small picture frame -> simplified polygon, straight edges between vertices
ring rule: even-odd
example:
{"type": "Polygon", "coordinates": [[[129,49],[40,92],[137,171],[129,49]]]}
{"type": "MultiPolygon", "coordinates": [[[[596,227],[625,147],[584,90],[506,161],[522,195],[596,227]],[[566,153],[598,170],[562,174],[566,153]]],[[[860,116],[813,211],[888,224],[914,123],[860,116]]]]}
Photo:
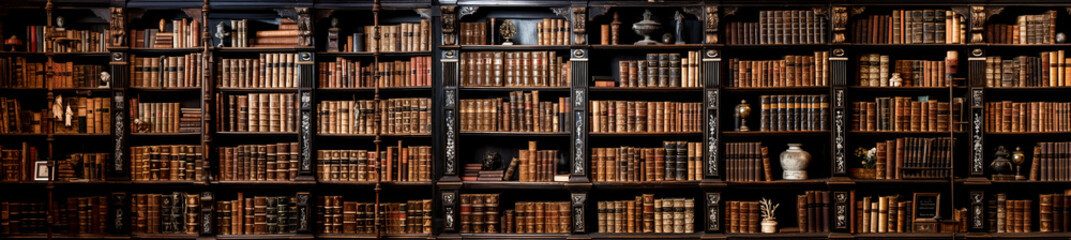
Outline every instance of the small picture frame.
{"type": "Polygon", "coordinates": [[[51,169],[48,165],[47,161],[42,160],[40,161],[34,161],[34,181],[49,181],[52,174],[51,169]]]}
{"type": "Polygon", "coordinates": [[[935,222],[939,220],[940,216],[940,193],[914,193],[913,202],[914,222],[935,222]]]}

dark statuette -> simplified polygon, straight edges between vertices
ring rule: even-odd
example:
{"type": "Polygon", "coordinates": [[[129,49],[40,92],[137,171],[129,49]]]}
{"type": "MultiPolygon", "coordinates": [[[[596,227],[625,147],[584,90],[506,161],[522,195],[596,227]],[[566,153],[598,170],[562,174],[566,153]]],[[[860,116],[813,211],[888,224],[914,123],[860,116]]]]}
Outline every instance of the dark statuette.
{"type": "Polygon", "coordinates": [[[485,155],[485,156],[482,163],[482,170],[496,170],[500,168],[501,166],[501,157],[497,152],[493,151],[488,151],[485,155]]]}

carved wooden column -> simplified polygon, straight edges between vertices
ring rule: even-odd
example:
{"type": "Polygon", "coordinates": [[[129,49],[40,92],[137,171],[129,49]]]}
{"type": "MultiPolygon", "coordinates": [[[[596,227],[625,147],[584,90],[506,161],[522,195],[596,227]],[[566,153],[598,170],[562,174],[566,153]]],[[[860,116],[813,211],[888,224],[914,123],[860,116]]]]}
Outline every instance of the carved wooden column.
{"type": "Polygon", "coordinates": [[[847,8],[844,6],[834,6],[830,17],[832,24],[832,43],[842,43],[846,42],[846,38],[845,33],[847,29],[847,20],[848,22],[847,8]]]}
{"type": "Polygon", "coordinates": [[[570,97],[572,102],[571,111],[571,116],[572,128],[570,140],[571,146],[570,152],[572,157],[571,166],[570,182],[588,182],[588,174],[587,153],[588,147],[587,143],[588,137],[587,105],[589,70],[589,55],[588,49],[583,49],[577,48],[571,50],[570,56],[570,62],[572,71],[571,88],[570,97]]]}
{"type": "Polygon", "coordinates": [[[832,149],[831,178],[847,178],[846,135],[847,126],[846,125],[846,100],[845,90],[847,86],[848,58],[843,48],[832,49],[829,61],[830,65],[829,74],[831,77],[832,94],[830,97],[832,109],[830,119],[832,119],[831,125],[833,145],[832,143],[832,149]]]}
{"type": "Polygon", "coordinates": [[[986,207],[985,204],[984,191],[979,190],[977,191],[969,191],[969,202],[970,204],[968,209],[969,221],[967,225],[970,232],[982,232],[986,231],[986,221],[985,217],[986,215],[985,211],[986,207]]]}
{"type": "Polygon", "coordinates": [[[124,234],[129,232],[129,222],[130,204],[126,193],[120,192],[115,192],[110,195],[108,204],[111,206],[108,215],[109,223],[107,223],[109,233],[116,234],[124,234]]]}
{"type": "Polygon", "coordinates": [[[719,17],[718,6],[714,5],[708,5],[703,7],[705,11],[704,36],[704,43],[709,44],[717,44],[719,41],[718,36],[719,26],[719,17]]]}
{"type": "Polygon", "coordinates": [[[443,229],[444,232],[457,232],[459,229],[459,215],[460,211],[459,204],[459,196],[457,190],[443,190],[440,195],[442,213],[443,229]]]}
{"type": "Polygon", "coordinates": [[[125,52],[117,51],[111,53],[110,70],[112,74],[112,98],[113,108],[111,114],[113,118],[112,120],[113,160],[109,163],[107,180],[121,180],[129,179],[129,167],[127,163],[128,156],[125,153],[127,146],[127,137],[129,132],[126,103],[126,87],[128,83],[130,68],[125,52]]]}
{"type": "Polygon", "coordinates": [[[299,84],[298,97],[300,117],[299,124],[299,163],[297,180],[308,181],[315,181],[312,158],[315,154],[312,150],[314,136],[316,131],[314,128],[315,118],[313,99],[313,89],[315,88],[316,76],[315,70],[314,53],[310,52],[298,52],[298,59],[299,84]]]}
{"type": "Polygon", "coordinates": [[[570,199],[571,207],[572,231],[572,233],[577,233],[581,234],[586,232],[586,225],[585,221],[586,217],[587,195],[589,195],[586,192],[582,193],[571,193],[570,199]]]}
{"type": "Polygon", "coordinates": [[[457,6],[440,6],[440,12],[442,40],[441,45],[459,45],[457,41],[457,18],[456,10],[457,6]]]}
{"type": "Polygon", "coordinates": [[[443,91],[443,118],[442,118],[444,130],[443,138],[443,168],[441,181],[459,181],[458,144],[459,133],[458,124],[458,80],[457,82],[458,74],[459,54],[457,49],[443,49],[441,55],[443,91]]]}
{"type": "Polygon", "coordinates": [[[200,236],[214,236],[214,227],[216,226],[214,220],[214,210],[215,205],[213,192],[205,191],[200,194],[200,212],[201,216],[200,223],[200,236]]]}
{"type": "Polygon", "coordinates": [[[586,6],[573,6],[571,11],[572,15],[570,19],[572,22],[571,27],[573,34],[573,45],[586,45],[587,43],[586,27],[587,17],[587,10],[586,6]]]}
{"type": "Polygon", "coordinates": [[[853,210],[849,208],[851,204],[850,196],[848,191],[835,191],[832,193],[833,201],[833,226],[832,230],[835,232],[849,232],[851,223],[850,218],[853,210]]]}
{"type": "Polygon", "coordinates": [[[705,203],[704,219],[705,225],[704,230],[709,233],[721,232],[721,217],[720,210],[721,196],[720,192],[706,192],[704,196],[705,196],[705,203]]]}
{"type": "Polygon", "coordinates": [[[296,192],[296,199],[297,200],[296,207],[297,219],[296,228],[296,232],[300,234],[308,234],[312,233],[312,229],[311,225],[313,221],[315,216],[313,216],[312,209],[313,209],[311,196],[309,192],[296,192]]]}
{"type": "Polygon", "coordinates": [[[720,181],[719,167],[720,141],[719,108],[719,101],[721,76],[720,71],[721,58],[719,49],[706,49],[704,53],[702,61],[702,71],[704,91],[703,100],[705,108],[704,121],[704,143],[705,148],[704,159],[704,180],[720,181]]]}
{"type": "Polygon", "coordinates": [[[972,49],[968,58],[969,72],[968,76],[969,80],[970,96],[969,102],[970,110],[970,151],[969,180],[985,180],[986,176],[985,177],[984,140],[983,136],[985,127],[984,89],[985,85],[985,57],[982,49],[972,49]]]}

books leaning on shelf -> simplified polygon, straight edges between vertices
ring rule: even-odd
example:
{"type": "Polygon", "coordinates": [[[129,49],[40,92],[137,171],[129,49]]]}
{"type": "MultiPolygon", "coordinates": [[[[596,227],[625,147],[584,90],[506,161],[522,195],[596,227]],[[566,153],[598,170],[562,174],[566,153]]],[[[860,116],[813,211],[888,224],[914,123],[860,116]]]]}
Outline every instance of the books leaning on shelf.
{"type": "Polygon", "coordinates": [[[171,20],[169,25],[166,19],[160,19],[158,28],[152,29],[131,29],[130,39],[133,48],[189,48],[200,47],[202,44],[202,25],[198,19],[191,19],[183,18],[171,20]]]}
{"type": "Polygon", "coordinates": [[[345,182],[374,182],[378,179],[385,182],[430,182],[431,146],[415,146],[401,147],[401,141],[398,146],[387,146],[385,151],[363,150],[318,150],[317,155],[318,178],[322,181],[345,182]]]}
{"type": "MultiPolygon", "coordinates": [[[[361,45],[361,34],[356,34],[347,37],[347,40],[343,47],[349,52],[425,52],[431,50],[431,29],[430,22],[425,19],[421,19],[419,23],[400,23],[396,25],[379,25],[378,41],[375,34],[363,34],[363,45],[361,45]],[[355,50],[354,46],[359,46],[355,50]]],[[[375,26],[363,26],[364,33],[375,33],[375,26]]]]}
{"type": "Polygon", "coordinates": [[[105,163],[111,160],[110,155],[106,153],[72,153],[65,159],[59,159],[55,161],[55,167],[56,165],[54,180],[59,182],[72,181],[101,181],[105,180],[104,174],[105,172],[105,163]]]}
{"type": "Polygon", "coordinates": [[[522,51],[518,52],[512,51],[507,52],[497,51],[495,52],[465,52],[461,53],[459,74],[460,73],[461,86],[504,87],[567,87],[571,85],[569,61],[553,51],[522,51]]]}
{"type": "Polygon", "coordinates": [[[830,109],[828,95],[763,95],[760,97],[761,101],[760,131],[825,131],[829,130],[828,121],[830,109]]]}
{"type": "Polygon", "coordinates": [[[1007,199],[1006,193],[999,193],[995,195],[996,202],[988,208],[990,217],[995,216],[995,221],[989,221],[990,232],[1003,233],[1024,233],[1033,232],[1032,221],[1033,221],[1032,214],[1033,200],[1015,200],[1007,199]]]}
{"type": "Polygon", "coordinates": [[[132,123],[132,133],[196,133],[200,132],[201,120],[201,112],[199,108],[185,108],[181,107],[181,103],[176,102],[154,103],[149,103],[141,102],[136,98],[130,99],[130,116],[132,123]]]}
{"type": "Polygon", "coordinates": [[[700,56],[698,51],[689,51],[686,58],[681,58],[680,53],[651,53],[647,54],[645,60],[624,60],[618,62],[619,70],[617,82],[601,81],[595,81],[595,87],[648,87],[652,88],[659,87],[677,87],[694,88],[701,87],[699,79],[699,62],[700,56]]]}
{"type": "Polygon", "coordinates": [[[773,181],[772,169],[770,163],[767,147],[763,146],[761,142],[743,142],[733,143],[725,143],[726,155],[725,159],[726,173],[726,181],[742,181],[746,182],[767,181],[773,181]]]}
{"type": "Polygon", "coordinates": [[[104,234],[111,221],[109,217],[111,204],[106,196],[88,196],[84,197],[69,197],[54,202],[49,215],[51,226],[54,233],[73,234],[104,234]]]}
{"type": "Polygon", "coordinates": [[[539,91],[524,92],[520,91],[511,91],[509,95],[509,100],[504,102],[502,98],[488,99],[460,99],[461,123],[461,131],[519,132],[568,132],[568,127],[565,120],[569,109],[569,97],[559,97],[557,102],[540,102],[539,91]]]}
{"type": "Polygon", "coordinates": [[[46,71],[45,63],[40,63],[28,62],[26,58],[22,57],[17,57],[8,56],[4,57],[0,57],[0,87],[5,88],[45,88],[46,71]]]}
{"type": "Polygon", "coordinates": [[[298,202],[296,196],[264,196],[244,197],[243,192],[238,192],[236,200],[216,201],[216,232],[220,235],[255,235],[278,234],[292,234],[296,233],[299,221],[304,221],[298,219],[298,202]]]}
{"type": "MultiPolygon", "coordinates": [[[[204,64],[202,54],[198,53],[179,56],[147,57],[138,57],[131,54],[131,62],[133,66],[131,74],[131,87],[152,88],[183,88],[200,87],[204,68],[201,66],[204,64]]],[[[233,59],[224,59],[225,63],[233,59]]],[[[224,69],[230,71],[235,69],[224,69]]]]}
{"type": "Polygon", "coordinates": [[[7,182],[30,181],[34,179],[31,174],[34,172],[34,162],[39,159],[38,152],[36,147],[31,147],[28,142],[22,142],[20,147],[10,148],[6,148],[0,145],[0,172],[3,172],[0,176],[0,181],[7,182]]]}
{"type": "Polygon", "coordinates": [[[592,110],[591,119],[592,133],[688,133],[699,132],[701,127],[701,103],[678,102],[632,101],[620,101],[616,100],[598,101],[592,100],[590,104],[592,110]]]}
{"type": "Polygon", "coordinates": [[[502,223],[502,233],[518,233],[522,234],[531,233],[571,233],[572,226],[569,201],[561,202],[515,202],[515,209],[508,209],[503,212],[501,223],[502,223]]]}
{"type": "Polygon", "coordinates": [[[1071,205],[1071,189],[1066,189],[1063,193],[1045,194],[1039,194],[1039,232],[1071,232],[1071,205]]]}
{"type": "Polygon", "coordinates": [[[378,203],[380,209],[376,209],[377,202],[369,202],[344,201],[342,196],[320,196],[317,208],[316,216],[319,233],[330,234],[375,234],[376,215],[382,215],[384,225],[383,232],[389,234],[408,234],[418,233],[427,234],[431,233],[432,221],[432,199],[414,200],[400,202],[378,203]]]}
{"type": "Polygon", "coordinates": [[[733,78],[732,87],[745,88],[788,87],[803,87],[828,86],[829,82],[828,51],[816,51],[813,56],[786,55],[782,60],[759,60],[753,61],[734,59],[730,60],[730,74],[733,78]]]}
{"type": "Polygon", "coordinates": [[[597,202],[598,216],[598,232],[603,233],[694,233],[694,199],[688,198],[667,198],[655,199],[653,194],[644,194],[640,196],[636,196],[634,200],[602,201],[597,202]]]}
{"type": "Polygon", "coordinates": [[[728,36],[728,44],[739,45],[764,44],[817,44],[826,43],[827,24],[824,16],[817,15],[811,10],[771,10],[758,12],[758,22],[731,22],[726,25],[726,36],[728,36]]]}
{"type": "MultiPolygon", "coordinates": [[[[535,24],[536,29],[534,29],[536,41],[535,45],[569,45],[571,32],[570,27],[569,20],[565,19],[549,18],[544,18],[535,24]]],[[[488,31],[498,32],[497,26],[503,24],[499,21],[492,24],[494,29],[488,29],[488,22],[462,22],[460,26],[462,37],[460,43],[462,45],[495,45],[496,39],[490,39],[487,35],[488,31]]]]}
{"type": "Polygon", "coordinates": [[[952,157],[952,152],[956,139],[947,137],[929,138],[922,138],[909,137],[876,142],[876,158],[875,163],[876,169],[876,179],[938,179],[945,178],[951,175],[952,157]]]}
{"type": "Polygon", "coordinates": [[[492,29],[488,30],[488,22],[460,22],[460,30],[461,36],[460,45],[488,45],[488,40],[487,31],[499,31],[496,29],[492,29]]]}
{"type": "Polygon", "coordinates": [[[857,18],[851,22],[850,31],[852,32],[850,41],[855,43],[876,44],[928,44],[932,43],[943,44],[961,44],[966,42],[966,28],[965,19],[950,10],[934,9],[924,9],[912,10],[896,9],[887,14],[878,14],[857,18]]]}
{"type": "Polygon", "coordinates": [[[702,154],[703,150],[701,142],[664,141],[662,148],[640,148],[623,146],[615,148],[592,148],[593,176],[594,181],[613,182],[640,182],[663,181],[697,181],[702,179],[702,154]]]}
{"type": "Polygon", "coordinates": [[[216,87],[225,88],[297,88],[299,80],[297,62],[297,54],[291,53],[261,53],[258,59],[222,59],[218,66],[220,68],[218,77],[219,81],[216,87]]]}
{"type": "Polygon", "coordinates": [[[66,29],[57,27],[53,27],[46,33],[48,41],[45,45],[46,52],[55,53],[100,53],[107,52],[106,47],[106,38],[104,34],[104,29],[103,25],[95,25],[92,30],[82,30],[66,29]]]}
{"type": "Polygon", "coordinates": [[[917,60],[890,60],[889,55],[869,54],[862,54],[858,62],[858,85],[865,87],[947,87],[953,84],[947,74],[955,73],[949,69],[954,69],[958,58],[956,51],[949,51],[945,60],[941,61],[917,60]],[[891,73],[899,73],[901,77],[901,82],[890,82],[891,73]],[[890,65],[894,67],[890,73],[890,65]]]}
{"type": "Polygon", "coordinates": [[[986,87],[1001,88],[1028,87],[1064,87],[1071,86],[1071,59],[1065,57],[1065,50],[1041,52],[1039,57],[1020,56],[1004,59],[1000,56],[990,56],[986,57],[985,66],[985,75],[986,87]]]}
{"type": "Polygon", "coordinates": [[[986,116],[985,121],[986,132],[993,133],[1022,133],[1031,132],[1035,133],[1054,132],[1064,132],[1071,131],[1071,127],[1067,123],[1071,118],[1071,103],[1065,102],[1022,102],[1002,101],[1000,102],[987,102],[985,110],[986,116]]]}
{"type": "Polygon", "coordinates": [[[233,147],[218,147],[220,174],[219,179],[233,181],[293,181],[297,178],[298,148],[296,141],[289,143],[282,143],[255,145],[240,145],[233,147]]]}
{"type": "Polygon", "coordinates": [[[48,88],[95,88],[101,85],[99,78],[101,72],[105,70],[103,65],[91,65],[75,64],[72,62],[59,63],[50,61],[47,64],[49,69],[47,80],[48,88]]]}
{"type": "Polygon", "coordinates": [[[218,132],[250,132],[273,133],[294,133],[297,127],[295,121],[296,103],[295,94],[283,93],[221,94],[217,93],[217,109],[216,118],[218,132]]]}
{"type": "MultiPolygon", "coordinates": [[[[511,181],[514,175],[518,176],[518,181],[523,182],[549,182],[554,181],[554,177],[557,172],[557,164],[560,157],[558,150],[537,150],[537,141],[528,141],[528,149],[519,150],[517,156],[510,161],[509,165],[503,174],[496,179],[484,177],[486,171],[480,171],[477,179],[468,178],[462,177],[464,181],[484,180],[491,181],[511,181]]],[[[491,173],[492,176],[496,174],[491,173]]]]}
{"type": "Polygon", "coordinates": [[[62,109],[63,113],[60,118],[49,116],[51,120],[52,132],[58,134],[107,134],[111,133],[111,102],[109,97],[67,97],[57,96],[50,105],[55,110],[57,108],[62,109]]]}
{"type": "Polygon", "coordinates": [[[799,232],[829,232],[832,221],[831,216],[832,204],[829,191],[807,191],[801,195],[797,195],[797,215],[799,232]]]}
{"type": "Polygon", "coordinates": [[[726,233],[760,233],[760,210],[758,201],[726,201],[725,206],[727,224],[726,233]]]}
{"type": "Polygon", "coordinates": [[[50,113],[43,109],[36,112],[22,109],[20,100],[16,99],[4,97],[0,97],[0,133],[5,134],[20,133],[43,134],[50,129],[49,125],[53,122],[44,120],[51,117],[50,113]]]}
{"type": "Polygon", "coordinates": [[[877,97],[874,102],[852,102],[852,131],[873,132],[889,131],[910,132],[933,132],[962,131],[959,127],[959,120],[962,116],[961,111],[964,100],[960,98],[953,98],[951,103],[938,101],[923,95],[915,100],[910,97],[877,97]]]}
{"type": "Polygon", "coordinates": [[[389,87],[424,87],[431,86],[431,57],[412,57],[407,61],[380,62],[377,68],[370,66],[362,66],[360,61],[354,61],[341,57],[336,58],[335,62],[318,62],[319,67],[318,85],[322,88],[356,88],[389,87]],[[373,80],[373,69],[379,69],[378,79],[373,80]]]}
{"type": "Polygon", "coordinates": [[[911,200],[900,200],[898,195],[894,196],[867,196],[855,201],[854,205],[852,223],[855,233],[898,233],[913,232],[914,228],[913,204],[911,200]]]}
{"type": "Polygon", "coordinates": [[[200,194],[192,193],[175,192],[168,194],[131,194],[130,209],[133,214],[131,218],[132,232],[136,233],[159,234],[200,234],[200,194]]]}
{"type": "Polygon", "coordinates": [[[49,205],[48,201],[18,202],[5,201],[0,203],[0,215],[5,216],[4,218],[0,218],[0,234],[5,235],[31,234],[34,233],[47,233],[49,221],[49,205]]]}
{"type": "Polygon", "coordinates": [[[500,233],[499,214],[500,194],[460,194],[460,233],[500,233]]]}
{"type": "Polygon", "coordinates": [[[203,151],[201,145],[155,145],[153,146],[145,146],[131,147],[131,172],[132,180],[137,181],[202,181],[207,179],[207,175],[205,171],[209,168],[209,163],[205,160],[203,151]]]}
{"type": "Polygon", "coordinates": [[[985,28],[985,37],[988,43],[1011,44],[1051,44],[1055,42],[1057,14],[1055,10],[1050,10],[1041,14],[1027,15],[1021,15],[1016,18],[1015,24],[988,24],[985,28]]]}
{"type": "Polygon", "coordinates": [[[1031,162],[1030,175],[1029,179],[1033,181],[1071,181],[1071,142],[1038,142],[1033,150],[1033,161],[1031,162]]]}

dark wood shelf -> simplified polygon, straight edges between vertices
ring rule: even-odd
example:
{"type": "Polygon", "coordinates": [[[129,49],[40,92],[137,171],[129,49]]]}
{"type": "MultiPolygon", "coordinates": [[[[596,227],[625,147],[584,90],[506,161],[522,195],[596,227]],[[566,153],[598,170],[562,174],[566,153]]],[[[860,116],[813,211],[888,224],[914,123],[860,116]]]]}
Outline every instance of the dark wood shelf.
{"type": "Polygon", "coordinates": [[[897,135],[902,135],[925,136],[946,136],[950,134],[962,134],[967,133],[963,131],[955,132],[950,132],[946,131],[942,132],[934,131],[929,132],[915,131],[850,131],[847,133],[855,135],[874,136],[897,135]]]}
{"type": "MultiPolygon", "coordinates": [[[[316,53],[318,56],[333,57],[372,57],[377,54],[370,52],[325,52],[321,51],[316,53]]],[[[431,56],[432,53],[429,51],[419,51],[403,52],[399,51],[397,52],[379,52],[378,55],[382,57],[402,57],[425,56],[431,56]]]]}
{"type": "Polygon", "coordinates": [[[209,47],[210,50],[222,53],[285,53],[308,52],[312,52],[316,50],[312,47],[301,47],[296,46],[292,47],[209,47]]]}
{"type": "Polygon", "coordinates": [[[634,93],[641,92],[664,93],[700,93],[705,89],[701,88],[670,87],[589,87],[589,90],[594,93],[604,93],[625,92],[634,93]]]}
{"type": "Polygon", "coordinates": [[[459,47],[463,51],[554,51],[569,50],[571,46],[565,45],[463,45],[459,47]]]}
{"type": "Polygon", "coordinates": [[[215,235],[216,239],[313,239],[316,237],[311,234],[266,234],[262,235],[215,235]]]}
{"type": "Polygon", "coordinates": [[[53,137],[69,137],[73,138],[80,137],[90,138],[101,137],[109,137],[112,135],[110,134],[97,134],[77,133],[58,133],[56,134],[52,134],[53,137]]]}
{"type": "MultiPolygon", "coordinates": [[[[383,87],[379,88],[379,91],[384,92],[412,92],[427,91],[429,92],[433,89],[429,86],[420,86],[416,87],[383,87]]],[[[321,92],[329,92],[333,93],[337,92],[341,93],[352,92],[373,92],[377,90],[373,87],[364,87],[360,88],[317,88],[316,91],[321,92]]]]}
{"type": "MultiPolygon", "coordinates": [[[[431,182],[426,181],[420,182],[411,182],[389,181],[379,182],[379,185],[384,188],[425,188],[430,187],[435,185],[431,182]]],[[[375,186],[378,183],[374,182],[339,181],[330,181],[320,180],[316,182],[319,184],[329,185],[346,186],[365,187],[370,188],[375,186]]]]}
{"type": "Polygon", "coordinates": [[[863,185],[894,185],[894,186],[906,184],[917,185],[940,184],[948,185],[951,182],[947,179],[852,179],[852,183],[863,185]]]}
{"type": "Polygon", "coordinates": [[[998,92],[1056,92],[1071,91],[1071,87],[985,87],[983,88],[985,91],[998,92]]]}
{"type": "Polygon", "coordinates": [[[195,132],[191,133],[187,132],[183,133],[181,132],[179,133],[131,133],[130,136],[151,137],[186,137],[199,136],[202,134],[195,132]]]}
{"type": "Polygon", "coordinates": [[[268,137],[297,137],[299,133],[295,132],[235,132],[226,131],[222,132],[216,132],[215,134],[219,136],[247,136],[268,137]]]}
{"type": "Polygon", "coordinates": [[[54,88],[50,90],[54,92],[65,93],[103,93],[110,92],[113,90],[110,88],[54,88]]]}
{"type": "Polygon", "coordinates": [[[722,136],[744,136],[767,137],[772,137],[795,136],[819,136],[831,134],[829,130],[819,131],[756,131],[752,131],[743,132],[735,131],[722,131],[722,136]]]}
{"type": "Polygon", "coordinates": [[[560,233],[527,233],[523,234],[513,233],[485,233],[481,234],[461,233],[459,236],[464,239],[565,239],[571,236],[570,234],[560,233]]]}
{"type": "Polygon", "coordinates": [[[461,136],[468,136],[491,137],[566,137],[570,136],[570,132],[495,132],[473,131],[462,131],[458,133],[461,136]]]}
{"type": "Polygon", "coordinates": [[[132,237],[127,234],[71,234],[53,233],[51,236],[52,239],[129,239],[132,237]]]}
{"type": "Polygon", "coordinates": [[[297,93],[298,89],[296,88],[216,88],[216,91],[223,92],[233,92],[254,93],[297,93]]]}
{"type": "MultiPolygon", "coordinates": [[[[832,87],[826,86],[815,86],[813,87],[721,87],[722,90],[728,92],[747,92],[760,93],[765,94],[773,92],[781,93],[786,92],[797,92],[820,93],[828,93],[832,87]]],[[[729,79],[730,83],[733,80],[729,79]]]]}
{"type": "Polygon", "coordinates": [[[697,223],[697,232],[693,233],[590,233],[586,235],[592,239],[662,239],[666,238],[671,239],[698,239],[702,236],[701,229],[698,228],[703,225],[697,223]]]}
{"type": "Polygon", "coordinates": [[[464,92],[472,91],[491,92],[502,92],[525,91],[530,91],[553,92],[567,92],[572,88],[566,87],[506,87],[484,86],[459,86],[457,90],[464,92]]]}
{"type": "Polygon", "coordinates": [[[827,185],[828,179],[807,179],[805,180],[784,180],[762,181],[726,181],[727,187],[732,188],[763,188],[784,189],[803,188],[807,189],[822,188],[827,185]]]}
{"type": "Polygon", "coordinates": [[[388,234],[384,233],[378,238],[376,236],[376,234],[316,234],[316,238],[321,239],[427,239],[431,236],[431,234],[419,233],[395,234],[388,234]]]}
{"type": "Polygon", "coordinates": [[[627,132],[623,133],[613,132],[589,132],[589,137],[698,137],[702,136],[702,132],[627,132]]]}
{"type": "Polygon", "coordinates": [[[108,52],[73,52],[69,53],[65,52],[63,53],[45,53],[46,56],[61,57],[91,57],[95,58],[110,57],[112,53],[108,52]]]}
{"type": "Polygon", "coordinates": [[[137,239],[198,239],[200,235],[194,234],[167,234],[145,233],[132,233],[130,238],[137,239]]]}
{"type": "Polygon", "coordinates": [[[1071,132],[1065,131],[1053,131],[1051,132],[984,132],[983,134],[987,135],[996,136],[1034,136],[1055,135],[1064,135],[1071,134],[1071,132]]]}
{"type": "Polygon", "coordinates": [[[244,180],[220,180],[211,182],[211,185],[228,186],[246,187],[265,186],[312,186],[316,185],[317,181],[266,181],[244,180]]]}
{"type": "Polygon", "coordinates": [[[700,50],[705,47],[714,45],[696,44],[670,44],[648,45],[621,44],[617,45],[590,45],[592,50],[598,50],[617,51],[628,50],[653,51],[683,50],[700,50]]]}
{"type": "Polygon", "coordinates": [[[898,93],[911,92],[923,92],[927,93],[940,92],[946,92],[950,90],[963,90],[967,88],[963,87],[919,87],[913,86],[891,87],[881,87],[859,86],[849,86],[848,89],[850,94],[852,91],[872,93],[877,92],[894,92],[898,93]]]}
{"type": "Polygon", "coordinates": [[[166,88],[144,87],[129,87],[128,89],[133,91],[144,92],[199,92],[203,89],[200,87],[170,87],[166,88]]]}
{"type": "Polygon", "coordinates": [[[592,183],[594,188],[602,189],[628,190],[633,189],[699,189],[699,181],[646,181],[626,182],[596,181],[592,183]]]}
{"type": "Polygon", "coordinates": [[[852,235],[857,239],[933,239],[950,238],[954,237],[955,233],[923,233],[907,232],[905,233],[856,233],[852,235]]]}
{"type": "Polygon", "coordinates": [[[784,233],[780,232],[778,233],[767,234],[759,233],[726,233],[724,236],[729,239],[830,239],[831,233],[821,232],[806,232],[784,233]]]}
{"type": "Polygon", "coordinates": [[[143,53],[166,54],[178,54],[201,53],[206,49],[202,47],[195,47],[191,48],[130,48],[126,50],[134,54],[143,53]]]}
{"type": "MultiPolygon", "coordinates": [[[[461,189],[489,189],[493,190],[500,189],[521,189],[544,190],[565,190],[565,182],[530,182],[508,181],[463,181],[461,189]]],[[[444,183],[443,181],[438,183],[444,183]]]]}

